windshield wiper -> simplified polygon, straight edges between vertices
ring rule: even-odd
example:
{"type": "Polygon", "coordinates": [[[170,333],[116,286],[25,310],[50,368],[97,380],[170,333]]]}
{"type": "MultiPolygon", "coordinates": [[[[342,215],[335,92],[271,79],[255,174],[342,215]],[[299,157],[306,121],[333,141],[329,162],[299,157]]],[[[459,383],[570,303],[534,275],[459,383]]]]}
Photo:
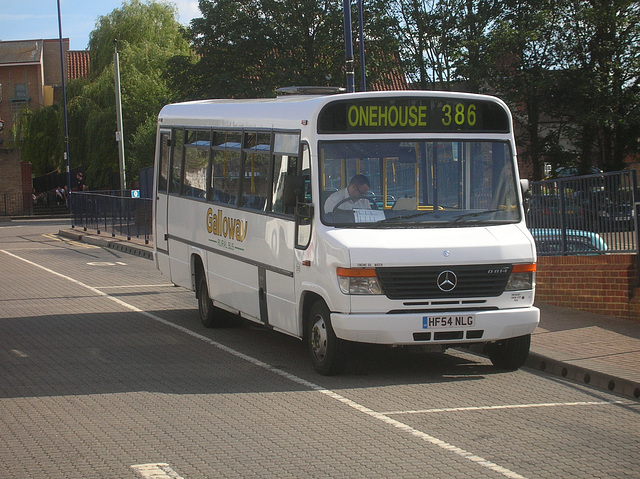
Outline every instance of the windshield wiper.
{"type": "Polygon", "coordinates": [[[498,209],[494,209],[492,210],[486,210],[467,213],[458,216],[453,219],[449,222],[449,225],[458,223],[462,220],[464,219],[473,218],[486,214],[490,214],[500,212],[504,210],[498,209]]]}
{"type": "Polygon", "coordinates": [[[432,214],[440,211],[438,210],[431,210],[427,211],[423,211],[415,213],[402,215],[394,216],[372,223],[372,225],[376,225],[385,224],[391,223],[397,220],[404,220],[411,219],[432,214]]]}

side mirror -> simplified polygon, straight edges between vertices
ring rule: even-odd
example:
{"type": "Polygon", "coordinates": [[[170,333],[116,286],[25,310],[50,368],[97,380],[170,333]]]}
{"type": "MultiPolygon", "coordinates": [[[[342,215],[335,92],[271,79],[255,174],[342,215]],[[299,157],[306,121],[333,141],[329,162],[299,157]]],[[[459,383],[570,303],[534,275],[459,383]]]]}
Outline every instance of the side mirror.
{"type": "Polygon", "coordinates": [[[312,219],[314,212],[314,205],[307,203],[301,203],[296,209],[295,247],[299,249],[305,249],[310,245],[312,226],[312,219]]]}
{"type": "Polygon", "coordinates": [[[304,202],[305,182],[304,176],[288,175],[284,179],[283,203],[285,208],[295,208],[298,202],[304,202]]]}
{"type": "Polygon", "coordinates": [[[523,201],[523,205],[525,213],[528,213],[530,208],[530,201],[532,194],[530,190],[530,183],[528,179],[520,179],[520,185],[522,192],[523,201]]]}

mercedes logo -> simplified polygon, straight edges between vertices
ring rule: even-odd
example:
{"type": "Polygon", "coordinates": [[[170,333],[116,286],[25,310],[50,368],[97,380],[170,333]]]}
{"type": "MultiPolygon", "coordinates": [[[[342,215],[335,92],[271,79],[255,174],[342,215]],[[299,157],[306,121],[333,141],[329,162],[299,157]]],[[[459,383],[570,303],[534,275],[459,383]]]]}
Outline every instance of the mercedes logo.
{"type": "Polygon", "coordinates": [[[454,272],[447,270],[441,272],[438,276],[437,280],[437,284],[439,289],[444,292],[450,292],[456,287],[457,283],[457,277],[454,272]]]}

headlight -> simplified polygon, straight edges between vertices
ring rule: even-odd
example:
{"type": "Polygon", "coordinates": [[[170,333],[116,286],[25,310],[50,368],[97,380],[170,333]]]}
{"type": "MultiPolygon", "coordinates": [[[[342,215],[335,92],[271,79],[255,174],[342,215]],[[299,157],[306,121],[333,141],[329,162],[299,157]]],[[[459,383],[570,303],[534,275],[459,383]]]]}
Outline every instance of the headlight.
{"type": "Polygon", "coordinates": [[[504,291],[528,290],[533,289],[535,285],[535,280],[536,264],[515,264],[504,291]]]}
{"type": "Polygon", "coordinates": [[[358,295],[379,295],[383,294],[382,289],[374,269],[364,268],[337,268],[338,283],[341,291],[345,294],[358,295]]]}

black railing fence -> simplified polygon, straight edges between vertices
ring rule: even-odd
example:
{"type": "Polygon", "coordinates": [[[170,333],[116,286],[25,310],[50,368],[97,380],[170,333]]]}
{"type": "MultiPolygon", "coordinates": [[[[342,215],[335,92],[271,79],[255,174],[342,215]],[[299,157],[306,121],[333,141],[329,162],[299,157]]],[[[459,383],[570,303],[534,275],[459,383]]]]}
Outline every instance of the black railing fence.
{"type": "Polygon", "coordinates": [[[635,170],[624,171],[555,179],[531,183],[530,195],[527,207],[527,225],[534,237],[539,255],[568,255],[614,253],[638,253],[638,239],[636,211],[637,197],[637,179],[635,170]]]}
{"type": "Polygon", "coordinates": [[[25,215],[30,215],[32,212],[33,202],[30,195],[21,193],[8,193],[0,193],[0,216],[25,215]]]}
{"type": "Polygon", "coordinates": [[[95,230],[99,233],[111,234],[112,237],[119,236],[129,239],[134,238],[143,239],[146,245],[150,242],[152,230],[152,200],[148,198],[131,197],[131,190],[117,191],[83,192],[72,192],[71,197],[72,227],[95,230]]]}

